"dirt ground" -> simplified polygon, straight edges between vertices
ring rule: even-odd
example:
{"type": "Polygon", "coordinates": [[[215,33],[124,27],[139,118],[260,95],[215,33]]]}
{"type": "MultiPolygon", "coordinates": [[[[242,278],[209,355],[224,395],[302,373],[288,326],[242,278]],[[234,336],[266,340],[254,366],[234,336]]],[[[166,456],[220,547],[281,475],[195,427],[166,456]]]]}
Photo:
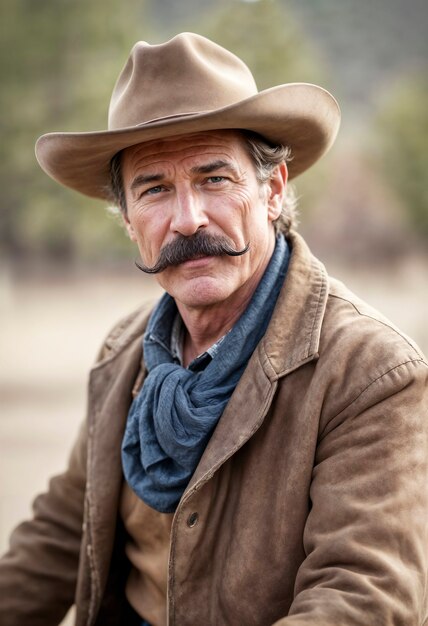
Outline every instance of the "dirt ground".
{"type": "MultiPolygon", "coordinates": [[[[46,488],[48,477],[64,469],[68,453],[84,413],[87,373],[103,337],[117,319],[157,293],[155,283],[140,274],[133,274],[131,269],[130,275],[72,275],[47,279],[13,279],[5,272],[0,277],[0,417],[0,551],[5,550],[10,529],[30,514],[30,503],[35,494],[46,488]]],[[[357,293],[378,308],[418,342],[424,351],[428,353],[428,294],[427,265],[424,261],[410,260],[398,273],[356,272],[335,272],[357,293]]]]}

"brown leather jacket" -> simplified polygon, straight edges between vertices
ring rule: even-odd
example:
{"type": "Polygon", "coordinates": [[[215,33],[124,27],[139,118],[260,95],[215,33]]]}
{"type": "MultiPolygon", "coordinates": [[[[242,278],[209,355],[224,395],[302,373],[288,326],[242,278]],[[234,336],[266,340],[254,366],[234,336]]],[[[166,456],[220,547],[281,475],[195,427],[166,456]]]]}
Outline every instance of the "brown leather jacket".
{"type": "MultiPolygon", "coordinates": [[[[420,626],[427,623],[428,476],[428,440],[427,364],[416,347],[387,321],[328,275],[298,235],[292,236],[292,263],[267,333],[255,351],[213,435],[176,512],[171,531],[168,594],[169,626],[368,626],[420,626]],[[195,512],[199,523],[189,524],[189,517],[195,512]]],[[[148,312],[140,312],[120,324],[109,337],[90,376],[88,416],[71,456],[68,472],[51,480],[49,492],[35,500],[33,521],[22,524],[12,536],[11,548],[0,565],[0,625],[5,626],[48,626],[59,622],[70,604],[76,602],[78,626],[128,624],[123,590],[128,568],[123,549],[124,533],[117,511],[122,482],[120,443],[135,381],[141,365],[141,339],[148,312]]]]}

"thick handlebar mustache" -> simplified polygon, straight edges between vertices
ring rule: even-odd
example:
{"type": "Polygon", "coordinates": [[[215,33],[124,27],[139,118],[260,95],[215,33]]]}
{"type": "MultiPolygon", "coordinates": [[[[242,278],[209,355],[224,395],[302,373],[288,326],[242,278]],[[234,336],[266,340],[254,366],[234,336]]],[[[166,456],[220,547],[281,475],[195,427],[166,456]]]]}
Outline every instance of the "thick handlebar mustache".
{"type": "Polygon", "coordinates": [[[227,255],[233,257],[241,256],[247,252],[250,247],[250,242],[241,250],[236,250],[229,239],[224,236],[216,236],[204,233],[199,232],[189,237],[180,235],[173,241],[167,244],[162,248],[158,259],[155,265],[151,267],[145,265],[139,261],[135,261],[136,266],[142,271],[149,274],[155,274],[164,271],[167,267],[176,266],[187,261],[206,256],[220,256],[227,255]]]}

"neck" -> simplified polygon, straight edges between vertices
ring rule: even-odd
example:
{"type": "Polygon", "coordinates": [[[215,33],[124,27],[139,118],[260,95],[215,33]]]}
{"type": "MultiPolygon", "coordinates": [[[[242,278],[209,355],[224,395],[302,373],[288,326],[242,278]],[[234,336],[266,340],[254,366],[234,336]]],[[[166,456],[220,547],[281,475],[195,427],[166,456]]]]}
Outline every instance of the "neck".
{"type": "Polygon", "coordinates": [[[247,307],[259,283],[270,260],[271,254],[269,254],[265,261],[244,285],[225,300],[208,306],[196,307],[187,306],[176,300],[176,304],[186,329],[183,347],[183,364],[185,368],[195,358],[203,353],[227,333],[228,333],[241,316],[247,307]]]}
{"type": "Polygon", "coordinates": [[[229,332],[239,318],[245,310],[251,298],[252,291],[246,298],[241,300],[238,306],[232,309],[227,306],[213,306],[208,308],[200,309],[191,309],[182,306],[178,303],[176,303],[186,329],[183,347],[183,365],[186,367],[194,358],[203,353],[228,332],[229,332]]]}

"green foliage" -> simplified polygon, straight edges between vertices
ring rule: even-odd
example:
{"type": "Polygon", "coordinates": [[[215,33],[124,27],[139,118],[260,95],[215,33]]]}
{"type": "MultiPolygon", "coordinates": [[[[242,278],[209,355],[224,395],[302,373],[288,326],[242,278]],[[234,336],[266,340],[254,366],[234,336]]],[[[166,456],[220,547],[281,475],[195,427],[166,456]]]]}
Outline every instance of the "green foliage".
{"type": "Polygon", "coordinates": [[[224,0],[217,3],[191,27],[197,32],[212,39],[233,52],[243,59],[250,68],[256,80],[259,90],[265,89],[275,85],[290,82],[315,82],[322,81],[323,72],[321,62],[315,60],[315,53],[311,50],[307,39],[297,26],[291,11],[284,9],[278,0],[260,0],[253,2],[234,0],[224,0]]]}
{"type": "Polygon", "coordinates": [[[378,164],[387,180],[401,198],[406,209],[407,216],[415,231],[426,241],[428,240],[428,188],[427,184],[428,158],[427,142],[428,138],[428,73],[425,71],[401,82],[382,103],[376,121],[375,130],[380,142],[377,151],[378,164]]]}
{"type": "Polygon", "coordinates": [[[57,185],[40,170],[34,156],[34,143],[38,136],[46,132],[61,130],[81,131],[107,128],[108,103],[115,80],[128,55],[130,47],[136,40],[152,37],[152,32],[147,23],[147,12],[144,0],[128,0],[124,3],[108,0],[36,0],[4,0],[1,7],[0,70],[2,76],[0,134],[0,152],[2,163],[0,174],[1,193],[0,244],[4,255],[46,255],[67,259],[83,252],[90,257],[108,255],[112,248],[121,251],[127,244],[122,230],[104,216],[101,203],[92,201],[57,185]],[[103,232],[105,239],[95,236],[88,228],[89,222],[96,233],[103,232]]]}

